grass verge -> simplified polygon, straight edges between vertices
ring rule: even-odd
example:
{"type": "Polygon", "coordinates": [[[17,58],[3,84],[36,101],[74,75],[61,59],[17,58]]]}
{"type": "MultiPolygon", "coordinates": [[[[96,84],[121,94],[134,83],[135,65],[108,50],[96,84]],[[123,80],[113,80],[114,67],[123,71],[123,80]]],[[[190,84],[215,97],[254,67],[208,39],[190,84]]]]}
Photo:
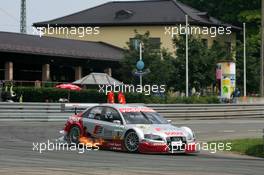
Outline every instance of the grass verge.
{"type": "MultiPolygon", "coordinates": [[[[230,140],[218,141],[215,143],[232,143],[232,147],[230,151],[233,152],[245,155],[253,156],[257,157],[261,157],[264,158],[264,142],[263,138],[253,138],[249,139],[242,139],[230,140]]],[[[208,142],[211,143],[213,142],[208,142]]]]}

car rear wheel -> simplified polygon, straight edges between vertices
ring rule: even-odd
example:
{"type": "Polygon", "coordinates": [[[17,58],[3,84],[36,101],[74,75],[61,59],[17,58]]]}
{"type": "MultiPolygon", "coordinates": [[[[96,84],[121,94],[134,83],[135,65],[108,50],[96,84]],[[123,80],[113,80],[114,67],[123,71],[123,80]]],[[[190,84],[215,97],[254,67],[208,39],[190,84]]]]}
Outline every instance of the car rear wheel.
{"type": "Polygon", "coordinates": [[[76,126],[73,126],[70,130],[69,134],[68,135],[68,142],[69,144],[76,143],[74,144],[79,144],[80,132],[80,128],[76,126]]]}
{"type": "Polygon", "coordinates": [[[125,147],[128,152],[137,152],[139,147],[139,138],[137,134],[135,133],[137,132],[131,131],[127,133],[124,140],[125,144],[124,142],[125,147]]]}

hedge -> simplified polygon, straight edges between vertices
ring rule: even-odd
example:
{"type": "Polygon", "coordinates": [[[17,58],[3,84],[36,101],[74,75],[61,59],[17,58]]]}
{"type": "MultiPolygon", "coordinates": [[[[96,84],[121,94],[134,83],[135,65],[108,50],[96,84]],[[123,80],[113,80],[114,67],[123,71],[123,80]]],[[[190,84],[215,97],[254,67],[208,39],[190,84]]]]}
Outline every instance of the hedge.
{"type": "MultiPolygon", "coordinates": [[[[107,98],[105,94],[99,93],[97,89],[92,89],[77,91],[70,91],[61,89],[51,88],[42,88],[22,87],[15,87],[14,90],[18,97],[23,94],[23,102],[57,102],[61,98],[68,98],[68,94],[70,94],[70,102],[89,103],[105,103],[107,98]]],[[[164,97],[152,96],[147,96],[143,94],[135,93],[124,94],[128,103],[154,103],[171,104],[175,103],[192,104],[200,104],[215,103],[219,103],[217,96],[197,97],[194,96],[190,97],[168,97],[166,94],[164,97]]]]}

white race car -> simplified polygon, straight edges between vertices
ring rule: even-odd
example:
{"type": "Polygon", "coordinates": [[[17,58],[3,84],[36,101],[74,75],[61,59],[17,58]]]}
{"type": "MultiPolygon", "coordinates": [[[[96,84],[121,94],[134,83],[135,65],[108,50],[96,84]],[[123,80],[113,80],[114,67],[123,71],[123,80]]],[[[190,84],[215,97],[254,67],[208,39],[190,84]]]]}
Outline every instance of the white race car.
{"type": "Polygon", "coordinates": [[[91,140],[100,140],[100,145],[98,141],[99,148],[132,152],[149,153],[192,153],[196,152],[196,139],[192,130],[187,127],[177,127],[173,125],[152,109],[147,107],[124,104],[101,104],[90,107],[81,113],[72,116],[68,119],[63,132],[65,140],[70,143],[78,143],[83,142],[83,138],[87,138],[91,140]]]}

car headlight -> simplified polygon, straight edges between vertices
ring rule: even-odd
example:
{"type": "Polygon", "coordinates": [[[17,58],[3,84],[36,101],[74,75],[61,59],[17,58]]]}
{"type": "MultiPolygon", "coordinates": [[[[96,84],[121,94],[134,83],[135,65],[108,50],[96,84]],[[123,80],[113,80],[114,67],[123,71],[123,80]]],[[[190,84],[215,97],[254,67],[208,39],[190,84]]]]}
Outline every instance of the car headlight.
{"type": "Polygon", "coordinates": [[[180,127],[183,129],[187,132],[187,140],[195,140],[195,134],[194,133],[190,128],[186,127],[180,127]]]}
{"type": "Polygon", "coordinates": [[[187,136],[187,140],[192,140],[194,138],[192,134],[188,132],[187,136]]]}
{"type": "Polygon", "coordinates": [[[145,134],[144,137],[145,139],[159,141],[163,141],[162,137],[158,135],[150,134],[145,134]]]}

